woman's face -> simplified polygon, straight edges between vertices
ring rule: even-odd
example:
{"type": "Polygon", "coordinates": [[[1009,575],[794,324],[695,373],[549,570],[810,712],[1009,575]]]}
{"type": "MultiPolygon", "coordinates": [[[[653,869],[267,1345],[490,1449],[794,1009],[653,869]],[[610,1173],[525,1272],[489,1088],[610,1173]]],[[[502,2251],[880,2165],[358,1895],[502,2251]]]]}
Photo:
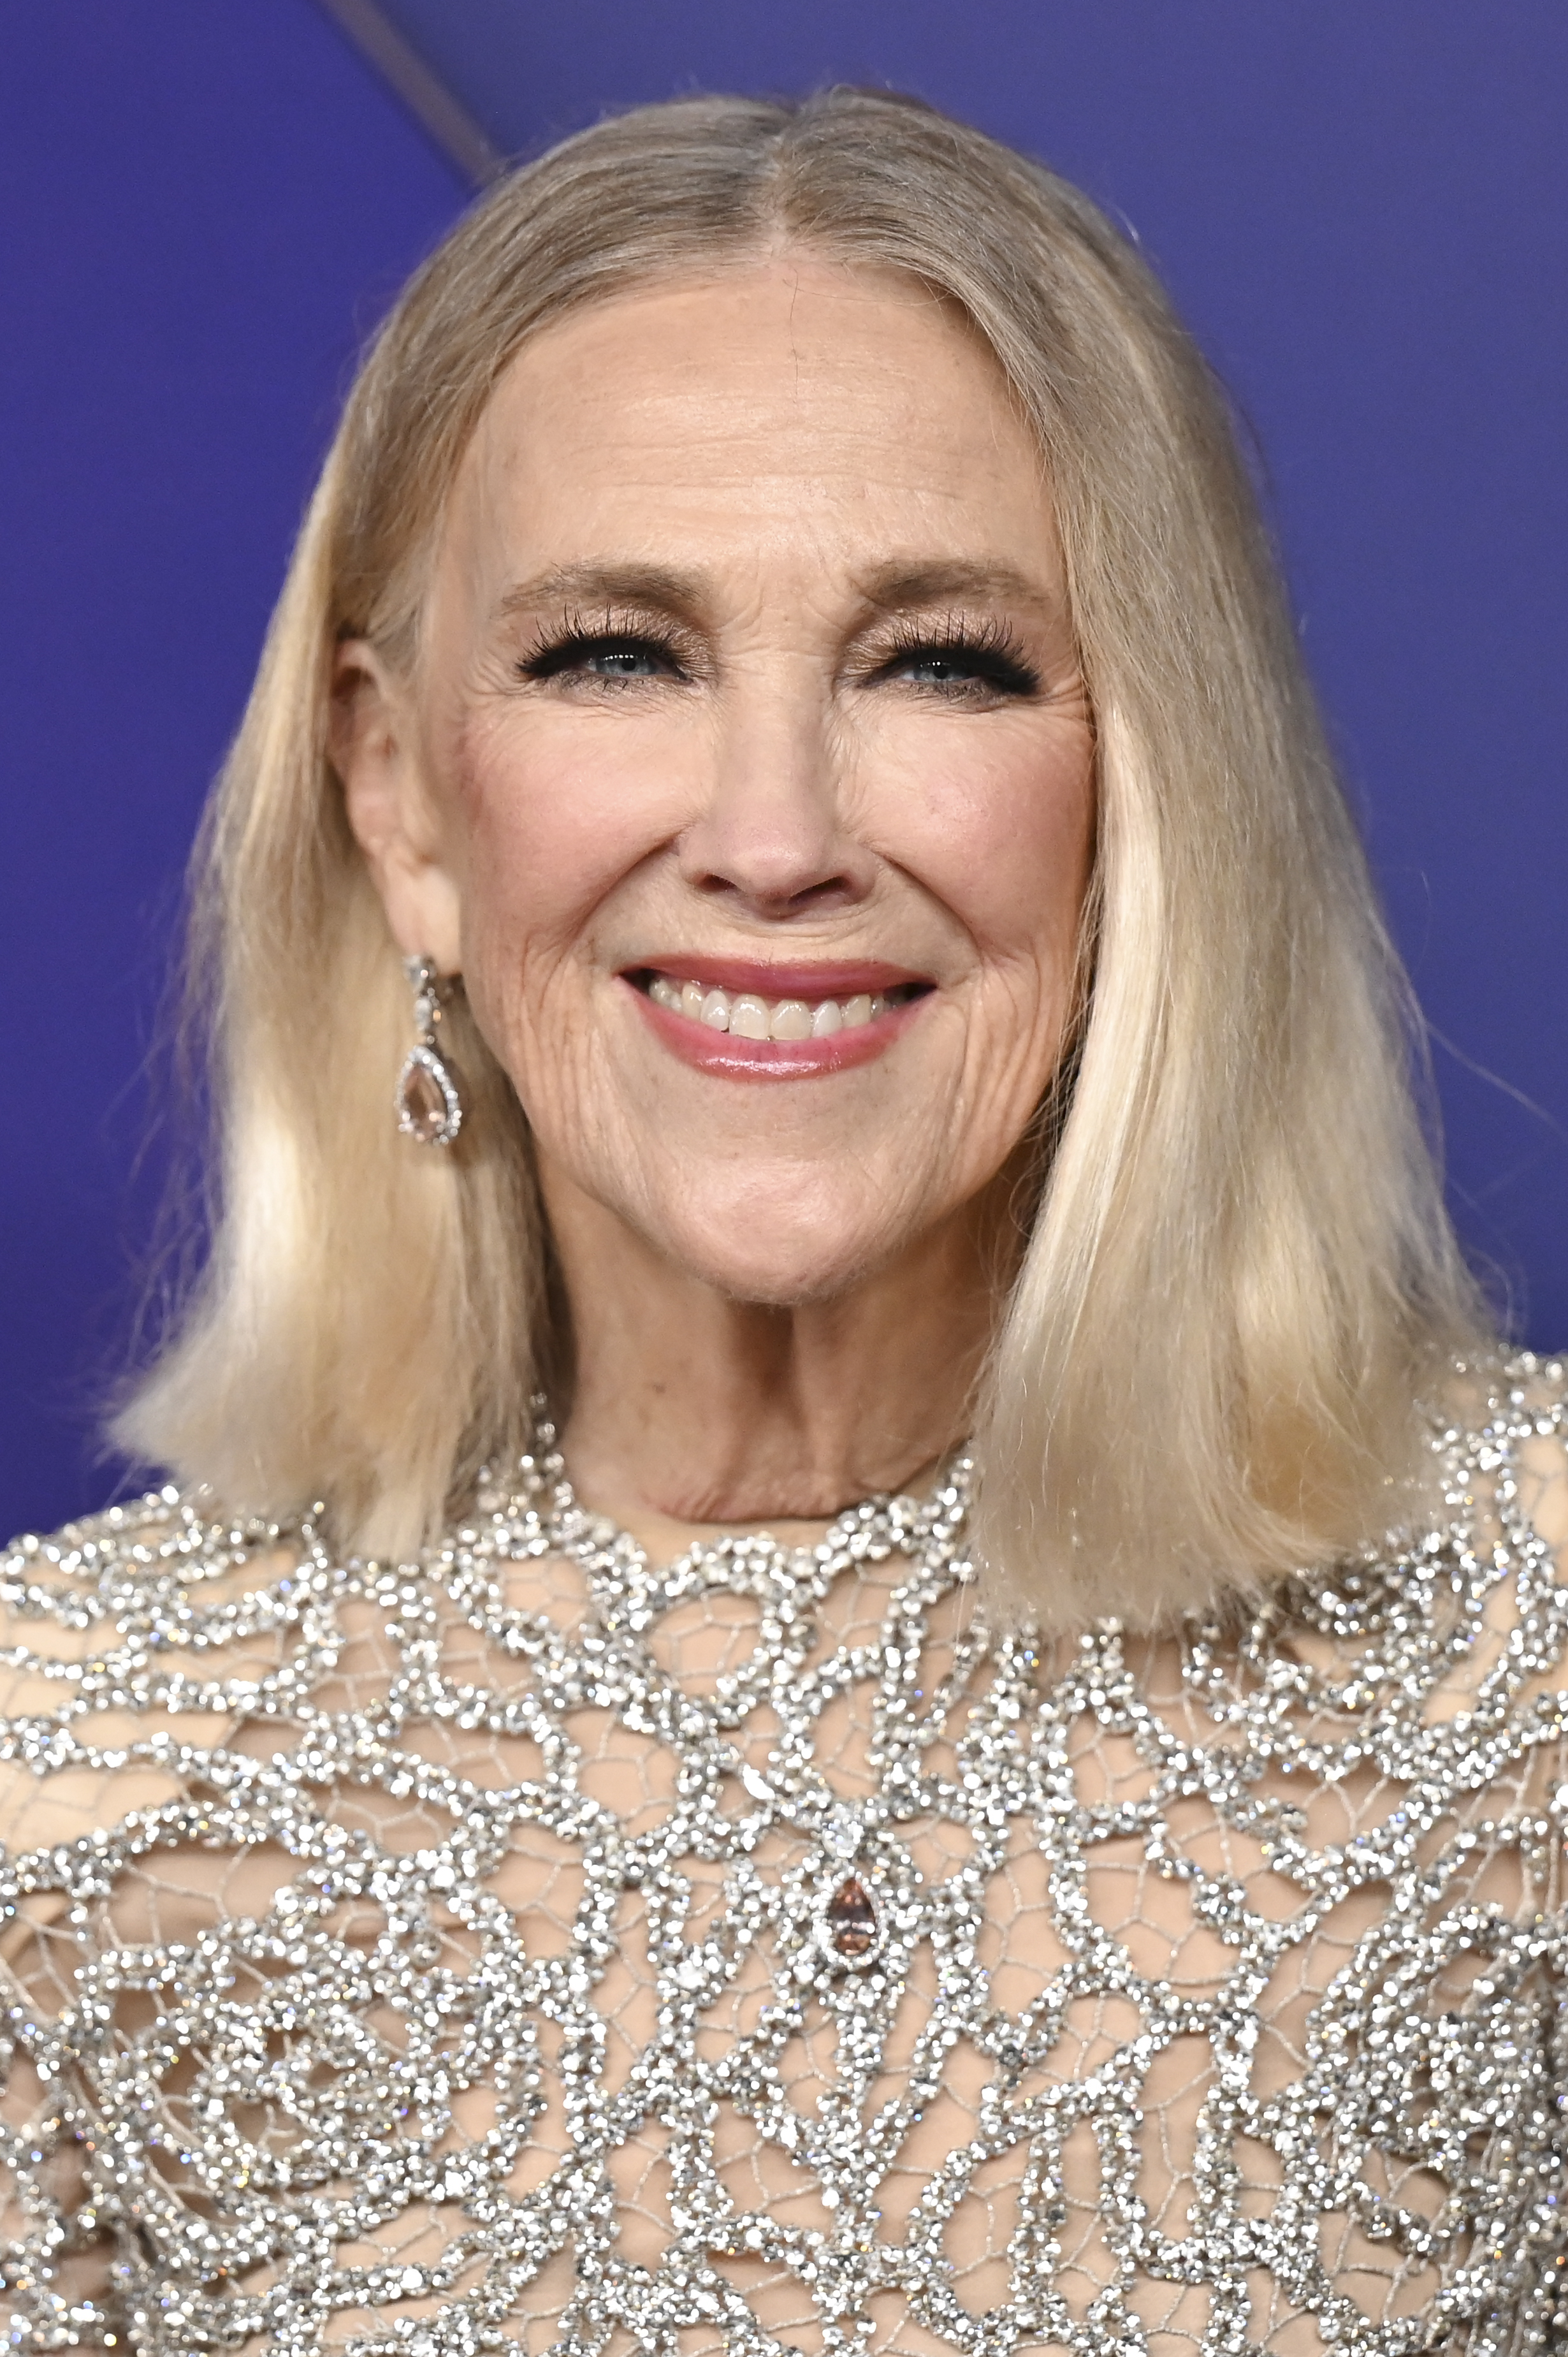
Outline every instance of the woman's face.
{"type": "Polygon", "coordinates": [[[1091,725],[1076,664],[1061,555],[1036,449],[988,351],[937,299],[892,272],[793,256],[704,282],[672,283],[588,308],[532,339],[499,385],[463,465],[435,560],[418,681],[348,765],[353,821],[371,856],[400,945],[462,972],[475,1017],[517,1088],[535,1134],[547,1189],[581,1189],[670,1261],[738,1299],[789,1304],[827,1299],[883,1266],[985,1189],[1016,1146],[1058,1062],[1067,1024],[1093,822],[1091,725]]]}

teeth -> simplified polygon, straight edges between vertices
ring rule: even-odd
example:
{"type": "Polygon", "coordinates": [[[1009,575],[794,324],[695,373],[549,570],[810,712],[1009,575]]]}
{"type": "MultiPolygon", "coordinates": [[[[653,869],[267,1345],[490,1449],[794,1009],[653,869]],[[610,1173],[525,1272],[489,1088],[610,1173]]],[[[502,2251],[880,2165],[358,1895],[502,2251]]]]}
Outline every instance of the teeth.
{"type": "Polygon", "coordinates": [[[658,974],[649,983],[649,996],[660,1006],[719,1031],[751,1039],[787,1041],[832,1038],[842,1029],[861,1027],[883,1016],[894,1002],[885,994],[856,994],[842,1003],[828,999],[814,1004],[796,997],[770,1003],[752,993],[731,994],[691,981],[681,984],[658,974]]]}

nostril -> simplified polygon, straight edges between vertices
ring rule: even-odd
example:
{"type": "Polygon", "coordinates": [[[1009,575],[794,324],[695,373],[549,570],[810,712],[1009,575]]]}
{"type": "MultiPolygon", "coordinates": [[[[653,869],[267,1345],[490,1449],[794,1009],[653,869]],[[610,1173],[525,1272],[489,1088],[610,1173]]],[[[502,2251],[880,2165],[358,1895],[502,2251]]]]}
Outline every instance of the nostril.
{"type": "Polygon", "coordinates": [[[775,919],[836,909],[862,901],[871,888],[876,864],[874,857],[844,836],[820,798],[795,796],[782,808],[779,797],[754,776],[747,787],[720,791],[679,843],[676,854],[684,880],[709,900],[775,919]]]}
{"type": "Polygon", "coordinates": [[[712,873],[695,879],[696,888],[711,899],[724,900],[778,920],[808,914],[815,915],[855,904],[865,898],[865,890],[845,875],[834,875],[800,887],[770,888],[766,883],[756,879],[746,882],[717,873],[712,873]]]}

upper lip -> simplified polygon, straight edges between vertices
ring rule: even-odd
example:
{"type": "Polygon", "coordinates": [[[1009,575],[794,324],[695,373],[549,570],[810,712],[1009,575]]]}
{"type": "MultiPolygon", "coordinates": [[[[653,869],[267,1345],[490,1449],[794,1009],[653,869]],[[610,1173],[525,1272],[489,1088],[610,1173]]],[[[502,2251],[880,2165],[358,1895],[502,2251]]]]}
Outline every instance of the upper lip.
{"type": "Polygon", "coordinates": [[[620,970],[629,977],[659,974],[676,984],[691,981],[734,994],[746,993],[775,1001],[794,998],[809,1002],[882,993],[908,985],[931,986],[931,977],[902,966],[877,960],[830,961],[791,963],[751,961],[681,951],[638,959],[620,970]]]}

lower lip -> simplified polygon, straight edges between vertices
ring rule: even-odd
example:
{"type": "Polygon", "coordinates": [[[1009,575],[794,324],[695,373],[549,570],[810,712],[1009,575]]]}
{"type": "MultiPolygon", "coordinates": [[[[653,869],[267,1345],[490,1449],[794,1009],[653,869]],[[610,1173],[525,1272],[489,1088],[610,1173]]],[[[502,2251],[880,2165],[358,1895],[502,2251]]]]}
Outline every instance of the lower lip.
{"type": "Polygon", "coordinates": [[[897,1041],[930,994],[893,1006],[881,1016],[826,1038],[790,1041],[755,1040],[721,1031],[660,1006],[632,983],[625,983],[659,1040],[691,1067],[712,1075],[743,1081],[798,1080],[836,1073],[875,1060],[897,1041]]]}

